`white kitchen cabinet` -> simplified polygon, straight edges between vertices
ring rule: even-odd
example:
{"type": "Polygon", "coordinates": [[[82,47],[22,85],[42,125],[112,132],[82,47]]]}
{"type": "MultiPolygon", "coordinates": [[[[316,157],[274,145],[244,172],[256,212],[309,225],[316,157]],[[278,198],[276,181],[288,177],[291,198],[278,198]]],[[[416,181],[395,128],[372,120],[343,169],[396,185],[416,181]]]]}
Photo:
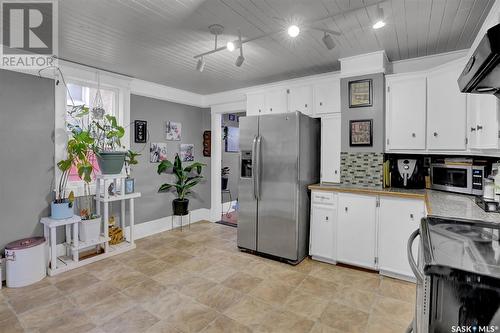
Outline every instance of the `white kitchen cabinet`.
{"type": "Polygon", "coordinates": [[[304,114],[308,115],[312,115],[313,111],[313,93],[311,85],[304,86],[292,87],[288,90],[288,111],[291,112],[298,111],[304,114]]]}
{"type": "Polygon", "coordinates": [[[386,76],[386,150],[424,150],[426,146],[426,97],[427,93],[426,88],[427,80],[425,74],[409,74],[411,75],[386,76]]]}
{"type": "MultiPolygon", "coordinates": [[[[409,265],[406,250],[408,238],[412,232],[419,228],[420,221],[425,215],[425,205],[424,200],[392,197],[380,197],[379,218],[378,248],[379,268],[381,274],[413,280],[414,276],[409,265]]],[[[414,254],[418,254],[418,242],[414,242],[414,254]]]]}
{"type": "Polygon", "coordinates": [[[337,193],[328,192],[314,191],[312,197],[311,217],[310,236],[310,250],[309,254],[315,259],[334,263],[336,259],[335,243],[337,212],[337,193]]]}
{"type": "Polygon", "coordinates": [[[338,183],[340,182],[341,150],[341,114],[335,114],[328,116],[322,117],[321,122],[321,182],[323,183],[327,182],[338,183]]]}
{"type": "Polygon", "coordinates": [[[468,147],[471,149],[500,149],[499,132],[499,114],[500,110],[499,105],[499,101],[494,95],[476,94],[469,94],[467,97],[467,108],[468,124],[467,128],[468,142],[468,147]]]}
{"type": "Polygon", "coordinates": [[[340,78],[330,80],[318,83],[313,86],[314,108],[314,116],[321,116],[326,114],[339,113],[341,112],[340,95],[340,78]]]}
{"type": "Polygon", "coordinates": [[[262,114],[262,112],[265,112],[265,94],[263,93],[248,93],[247,96],[246,105],[247,103],[247,111],[246,115],[249,116],[262,114]]]}
{"type": "Polygon", "coordinates": [[[359,195],[344,193],[338,193],[338,200],[337,242],[337,261],[367,268],[376,268],[376,222],[377,196],[359,195]]]}
{"type": "Polygon", "coordinates": [[[464,66],[460,63],[454,63],[453,65],[440,68],[429,73],[427,77],[427,148],[430,150],[466,150],[466,94],[461,93],[458,86],[457,80],[464,66]]]}
{"type": "Polygon", "coordinates": [[[265,92],[247,93],[247,115],[275,114],[279,113],[283,113],[287,112],[287,92],[285,88],[275,88],[265,92]]]}

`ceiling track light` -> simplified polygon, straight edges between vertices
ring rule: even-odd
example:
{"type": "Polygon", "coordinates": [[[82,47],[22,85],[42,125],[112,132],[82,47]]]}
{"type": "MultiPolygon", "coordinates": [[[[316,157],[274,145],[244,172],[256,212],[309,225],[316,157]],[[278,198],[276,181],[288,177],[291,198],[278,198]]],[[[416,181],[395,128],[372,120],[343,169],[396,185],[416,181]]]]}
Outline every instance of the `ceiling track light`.
{"type": "Polygon", "coordinates": [[[290,25],[287,30],[288,35],[293,38],[297,37],[300,33],[300,28],[296,25],[290,25]]]}
{"type": "Polygon", "coordinates": [[[235,64],[237,67],[241,67],[245,59],[243,55],[243,47],[241,35],[241,31],[239,30],[238,30],[238,41],[240,49],[240,54],[236,60],[235,64]]]}
{"type": "Polygon", "coordinates": [[[325,46],[328,50],[332,50],[335,46],[335,43],[332,37],[329,33],[325,32],[324,31],[324,35],[322,39],[322,40],[325,46]]]}
{"type": "Polygon", "coordinates": [[[374,28],[372,29],[379,29],[385,26],[386,24],[384,20],[384,13],[383,9],[379,4],[377,7],[377,15],[376,20],[372,27],[374,28]]]}
{"type": "Polygon", "coordinates": [[[203,71],[205,67],[205,62],[203,57],[199,58],[197,63],[196,70],[200,72],[204,72],[203,71]]]}

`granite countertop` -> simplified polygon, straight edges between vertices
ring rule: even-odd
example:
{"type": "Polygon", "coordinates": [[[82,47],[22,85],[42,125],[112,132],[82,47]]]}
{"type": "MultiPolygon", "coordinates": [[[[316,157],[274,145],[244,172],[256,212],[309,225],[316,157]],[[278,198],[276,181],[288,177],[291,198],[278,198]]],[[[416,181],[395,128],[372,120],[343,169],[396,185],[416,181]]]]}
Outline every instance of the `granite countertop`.
{"type": "Polygon", "coordinates": [[[309,189],[314,190],[343,192],[389,196],[395,196],[399,197],[420,199],[425,200],[427,210],[429,215],[445,217],[471,219],[492,222],[500,223],[500,213],[488,213],[482,210],[474,201],[474,196],[434,190],[419,189],[415,190],[410,189],[371,187],[363,187],[350,185],[334,184],[315,184],[309,186],[309,189]]]}

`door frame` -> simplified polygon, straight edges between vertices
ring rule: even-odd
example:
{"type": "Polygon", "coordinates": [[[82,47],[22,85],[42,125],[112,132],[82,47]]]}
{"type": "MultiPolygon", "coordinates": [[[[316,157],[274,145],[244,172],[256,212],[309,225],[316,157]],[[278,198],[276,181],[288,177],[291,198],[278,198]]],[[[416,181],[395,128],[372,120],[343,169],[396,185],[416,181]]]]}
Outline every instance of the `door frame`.
{"type": "Polygon", "coordinates": [[[220,220],[222,212],[222,207],[221,182],[222,150],[222,146],[221,142],[222,138],[222,134],[221,123],[223,114],[234,113],[239,113],[246,112],[246,101],[242,101],[215,105],[211,106],[211,176],[211,200],[210,219],[212,223],[220,220]]]}

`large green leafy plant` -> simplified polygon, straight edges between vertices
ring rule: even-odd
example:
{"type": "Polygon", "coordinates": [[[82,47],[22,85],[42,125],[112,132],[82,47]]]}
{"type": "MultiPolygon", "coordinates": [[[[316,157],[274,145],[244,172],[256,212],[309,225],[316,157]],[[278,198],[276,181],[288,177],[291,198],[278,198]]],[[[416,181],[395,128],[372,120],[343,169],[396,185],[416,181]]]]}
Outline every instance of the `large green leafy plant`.
{"type": "Polygon", "coordinates": [[[176,154],[173,164],[171,161],[167,160],[162,161],[158,166],[157,173],[161,174],[171,170],[178,180],[174,183],[165,183],[161,185],[158,191],[159,193],[175,190],[178,199],[183,200],[191,193],[191,189],[199,183],[204,178],[201,174],[203,168],[206,164],[196,162],[184,167],[178,154],[176,154]]]}

